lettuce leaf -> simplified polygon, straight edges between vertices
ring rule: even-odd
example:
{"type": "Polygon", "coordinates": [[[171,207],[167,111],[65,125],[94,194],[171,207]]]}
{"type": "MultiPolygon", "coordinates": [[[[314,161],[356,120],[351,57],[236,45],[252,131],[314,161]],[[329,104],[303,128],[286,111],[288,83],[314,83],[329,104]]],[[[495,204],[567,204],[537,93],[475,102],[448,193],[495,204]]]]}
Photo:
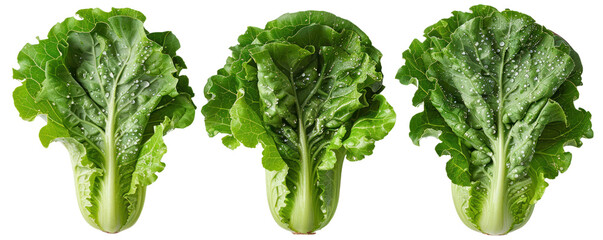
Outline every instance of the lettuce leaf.
{"type": "Polygon", "coordinates": [[[160,161],[167,150],[162,137],[173,128],[185,128],[193,122],[196,107],[192,102],[193,93],[189,86],[187,77],[179,74],[186,66],[181,58],[174,53],[180,46],[177,39],[171,32],[149,33],[143,27],[144,15],[132,9],[113,9],[109,13],[96,9],[84,9],[77,12],[81,20],[69,18],[51,28],[47,38],[34,45],[27,44],[18,55],[20,68],[14,70],[14,78],[23,82],[13,93],[15,105],[23,119],[30,121],[39,115],[48,122],[40,131],[40,139],[44,147],[55,141],[62,142],[70,152],[71,156],[77,195],[81,213],[89,224],[103,231],[113,233],[127,229],[135,223],[141,212],[147,186],[156,180],[156,174],[164,169],[165,164],[160,161]]]}
{"type": "Polygon", "coordinates": [[[582,146],[581,138],[592,138],[591,114],[583,109],[576,109],[573,103],[578,97],[577,86],[581,85],[582,66],[578,55],[562,38],[535,22],[531,17],[518,12],[507,10],[501,12],[490,6],[478,5],[471,8],[471,13],[453,11],[452,17],[440,21],[426,29],[424,42],[415,39],[403,54],[406,64],[399,69],[397,77],[402,84],[412,84],[418,87],[412,101],[415,106],[423,104],[423,112],[416,114],[410,121],[410,137],[416,145],[422,137],[437,136],[442,141],[435,147],[438,155],[451,155],[450,159],[446,165],[446,171],[453,184],[453,197],[458,214],[466,225],[475,230],[494,235],[501,235],[517,229],[526,223],[548,184],[544,178],[554,179],[560,172],[566,171],[571,161],[571,153],[565,151],[564,146],[582,146]]]}
{"type": "Polygon", "coordinates": [[[380,59],[382,54],[371,45],[369,38],[357,27],[350,22],[327,12],[306,11],[284,15],[266,24],[265,29],[250,27],[238,39],[239,44],[231,48],[233,56],[228,58],[224,67],[208,80],[204,92],[208,102],[202,109],[208,134],[213,137],[218,134],[225,134],[221,141],[232,150],[241,144],[247,147],[263,146],[262,163],[266,171],[268,199],[271,212],[277,223],[284,228],[299,233],[311,233],[326,226],[333,216],[338,202],[339,188],[343,159],[360,160],[373,152],[375,142],[385,137],[395,124],[395,112],[380,93],[383,89],[380,59]]]}

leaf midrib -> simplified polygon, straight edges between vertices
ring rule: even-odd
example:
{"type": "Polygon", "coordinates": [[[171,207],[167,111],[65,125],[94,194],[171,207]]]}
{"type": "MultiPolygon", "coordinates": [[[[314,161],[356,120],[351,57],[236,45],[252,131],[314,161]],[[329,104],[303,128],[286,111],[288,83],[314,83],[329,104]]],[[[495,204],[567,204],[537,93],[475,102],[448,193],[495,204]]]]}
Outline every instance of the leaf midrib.
{"type": "MultiPolygon", "coordinates": [[[[314,184],[312,184],[313,164],[308,152],[306,128],[304,124],[302,111],[293,79],[293,73],[291,70],[288,77],[295,97],[295,102],[298,121],[298,132],[300,147],[299,145],[301,171],[300,175],[298,192],[297,193],[293,208],[291,212],[290,227],[295,231],[303,233],[313,231],[314,225],[314,213],[315,211],[313,202],[314,184]]],[[[312,98],[310,94],[306,99],[312,98]]]]}
{"type": "MultiPolygon", "coordinates": [[[[503,120],[502,111],[505,102],[503,81],[504,75],[504,68],[506,63],[505,59],[508,46],[505,46],[501,55],[499,71],[497,76],[498,94],[497,130],[497,138],[492,142],[494,153],[492,157],[493,165],[493,174],[490,183],[491,191],[486,202],[482,213],[486,213],[486,218],[480,218],[481,223],[479,227],[489,227],[492,229],[482,229],[486,232],[493,232],[508,231],[508,229],[504,229],[508,217],[507,204],[506,202],[507,198],[507,168],[506,166],[508,142],[506,140],[508,137],[505,132],[505,128],[503,120]]],[[[512,27],[509,28],[506,36],[509,36],[512,27]]],[[[508,44],[508,39],[502,40],[508,44]]]]}
{"type": "Polygon", "coordinates": [[[126,66],[129,62],[134,48],[131,47],[125,62],[121,67],[120,70],[113,80],[113,85],[110,93],[110,97],[107,106],[107,119],[105,129],[105,156],[103,180],[104,186],[99,208],[99,226],[109,226],[114,228],[118,228],[113,230],[120,230],[119,228],[124,225],[128,217],[123,215],[125,209],[122,203],[123,199],[120,193],[119,171],[116,156],[116,139],[115,128],[117,115],[116,110],[117,104],[116,97],[117,87],[126,66]],[[106,221],[105,224],[101,222],[106,221]]]}

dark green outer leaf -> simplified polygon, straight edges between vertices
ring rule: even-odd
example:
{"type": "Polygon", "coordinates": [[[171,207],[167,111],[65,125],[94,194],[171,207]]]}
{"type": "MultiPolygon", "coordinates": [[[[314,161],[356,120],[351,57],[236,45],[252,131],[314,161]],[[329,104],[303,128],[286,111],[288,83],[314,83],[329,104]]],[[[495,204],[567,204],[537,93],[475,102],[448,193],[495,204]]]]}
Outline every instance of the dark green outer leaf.
{"type": "Polygon", "coordinates": [[[74,31],[79,31],[84,32],[89,31],[95,26],[97,22],[107,22],[109,17],[121,15],[128,16],[144,21],[145,17],[140,12],[129,9],[114,9],[110,12],[104,12],[99,9],[84,9],[76,12],[83,20],[77,20],[74,18],[67,18],[62,22],[55,25],[48,34],[47,38],[34,45],[26,44],[23,49],[19,52],[18,59],[20,67],[18,70],[13,70],[13,78],[23,81],[23,86],[18,87],[13,94],[15,105],[21,116],[24,120],[32,121],[37,115],[43,114],[46,115],[47,125],[40,130],[40,140],[46,148],[55,138],[67,137],[68,133],[64,129],[62,120],[56,114],[56,110],[52,107],[48,101],[37,101],[35,100],[41,88],[41,85],[45,78],[45,68],[48,61],[60,58],[62,54],[58,51],[60,46],[65,46],[68,33],[74,31]]]}

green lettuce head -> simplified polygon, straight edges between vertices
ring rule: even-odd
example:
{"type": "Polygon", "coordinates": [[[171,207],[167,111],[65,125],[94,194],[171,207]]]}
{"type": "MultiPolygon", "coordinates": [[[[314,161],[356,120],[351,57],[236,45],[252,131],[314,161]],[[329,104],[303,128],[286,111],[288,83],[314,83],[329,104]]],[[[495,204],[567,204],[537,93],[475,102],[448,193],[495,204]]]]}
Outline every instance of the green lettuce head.
{"type": "Polygon", "coordinates": [[[384,138],[393,127],[396,114],[380,93],[383,88],[380,61],[381,53],[371,45],[369,38],[357,27],[350,22],[327,12],[306,11],[284,15],[268,23],[265,28],[250,27],[238,40],[239,44],[231,48],[233,56],[228,58],[225,66],[209,79],[205,87],[205,96],[209,101],[202,109],[208,134],[214,136],[220,133],[227,134],[222,138],[223,144],[232,149],[242,144],[247,147],[254,147],[259,143],[263,148],[262,162],[265,169],[269,207],[276,222],[282,227],[297,233],[311,233],[326,226],[333,216],[337,206],[343,159],[359,160],[372,153],[375,141],[384,138]]]}
{"type": "Polygon", "coordinates": [[[179,74],[185,66],[183,60],[174,53],[180,46],[176,37],[171,32],[149,33],[143,27],[144,15],[132,9],[114,9],[110,12],[104,12],[98,9],[85,9],[77,12],[81,19],[69,18],[51,28],[47,38],[34,45],[27,44],[18,55],[19,69],[14,71],[14,78],[22,81],[22,86],[16,88],[13,94],[15,105],[23,119],[30,121],[40,114],[48,123],[40,131],[39,137],[45,147],[55,141],[62,142],[70,152],[78,201],[82,215],[90,225],[103,231],[113,233],[127,229],[135,223],[142,210],[147,186],[157,179],[156,173],[164,169],[165,164],[160,161],[167,150],[162,137],[172,128],[184,128],[192,123],[196,109],[191,100],[193,93],[189,86],[187,77],[179,74]]]}
{"type": "Polygon", "coordinates": [[[502,235],[519,228],[527,222],[537,201],[541,198],[548,184],[544,178],[552,179],[568,169],[572,155],[563,148],[568,145],[578,147],[582,145],[581,138],[593,136],[589,112],[575,107],[573,102],[578,98],[577,86],[581,85],[582,66],[577,53],[562,38],[540,25],[527,15],[509,10],[500,12],[489,6],[479,5],[471,8],[472,12],[453,12],[453,17],[441,20],[425,30],[425,41],[414,40],[408,50],[402,54],[406,64],[400,68],[397,77],[403,84],[413,84],[419,87],[412,100],[414,105],[423,104],[424,110],[413,117],[410,122],[410,137],[416,145],[423,136],[437,136],[441,142],[435,147],[438,155],[451,155],[445,169],[452,182],[453,199],[459,216],[468,227],[487,234],[502,235]]]}

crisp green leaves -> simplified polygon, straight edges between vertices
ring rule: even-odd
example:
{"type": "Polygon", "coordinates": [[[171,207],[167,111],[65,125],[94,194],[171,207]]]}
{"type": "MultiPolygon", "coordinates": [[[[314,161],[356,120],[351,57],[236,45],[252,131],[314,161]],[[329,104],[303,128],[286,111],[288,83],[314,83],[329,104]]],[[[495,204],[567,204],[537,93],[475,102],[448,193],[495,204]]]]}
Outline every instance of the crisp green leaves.
{"type": "Polygon", "coordinates": [[[231,128],[233,133],[232,138],[228,138],[228,141],[225,145],[230,148],[233,144],[238,145],[235,141],[241,142],[244,146],[251,147],[255,147],[258,143],[261,143],[264,149],[262,153],[263,157],[262,162],[264,167],[268,170],[280,170],[285,167],[285,163],[279,155],[277,148],[274,142],[263,127],[262,122],[256,114],[251,110],[244,97],[245,93],[243,89],[239,90],[237,99],[230,110],[230,115],[234,117],[231,123],[231,128]]]}
{"type": "Polygon", "coordinates": [[[71,153],[80,210],[85,218],[92,226],[107,232],[117,232],[132,226],[136,221],[142,209],[146,187],[157,179],[156,173],[162,171],[165,165],[160,160],[167,150],[162,138],[170,129],[188,127],[194,118],[195,107],[191,100],[193,94],[186,77],[179,74],[186,64],[174,53],[179,47],[178,40],[169,32],[148,34],[143,27],[144,16],[139,12],[129,9],[114,9],[109,13],[96,9],[85,9],[77,12],[82,19],[69,18],[53,27],[45,39],[34,45],[26,45],[18,56],[20,68],[14,71],[14,78],[23,80],[23,85],[14,90],[15,105],[23,119],[31,120],[38,115],[46,116],[47,125],[40,130],[40,138],[45,147],[52,141],[62,141],[71,153]]]}
{"type": "Polygon", "coordinates": [[[202,109],[208,134],[214,136],[220,133],[226,134],[222,141],[226,147],[233,149],[242,144],[247,147],[254,147],[260,143],[263,147],[263,165],[267,172],[267,189],[272,215],[280,226],[293,231],[304,233],[312,232],[325,226],[333,216],[338,200],[340,176],[343,159],[359,160],[372,153],[375,141],[383,139],[395,124],[395,112],[379,92],[383,89],[380,68],[381,53],[372,46],[367,36],[352,23],[325,12],[308,11],[284,15],[268,23],[264,29],[249,27],[245,33],[238,38],[239,44],[231,48],[233,55],[228,58],[225,66],[209,79],[205,87],[205,96],[209,101],[202,109]]]}
{"type": "Polygon", "coordinates": [[[528,219],[536,202],[540,199],[547,185],[545,178],[554,178],[569,167],[571,154],[563,149],[565,145],[580,146],[582,137],[592,138],[590,114],[582,109],[576,109],[572,102],[579,97],[576,87],[581,84],[582,67],[578,56],[565,41],[540,25],[527,15],[508,10],[500,12],[489,6],[479,5],[471,8],[471,13],[453,12],[453,17],[441,20],[425,30],[426,41],[415,40],[403,55],[406,62],[398,72],[397,78],[404,84],[413,84],[419,87],[413,98],[413,105],[424,104],[424,110],[412,118],[410,124],[410,137],[416,145],[423,136],[437,136],[442,142],[436,146],[437,154],[452,156],[445,168],[454,186],[453,193],[457,211],[467,226],[489,234],[503,234],[521,227],[528,219]]]}
{"type": "Polygon", "coordinates": [[[382,95],[376,95],[370,105],[361,115],[354,123],[347,138],[343,143],[347,151],[348,159],[353,160],[360,160],[364,158],[364,156],[371,155],[374,148],[374,143],[379,140],[383,139],[393,127],[395,123],[395,118],[392,119],[393,109],[386,101],[382,95]]]}

